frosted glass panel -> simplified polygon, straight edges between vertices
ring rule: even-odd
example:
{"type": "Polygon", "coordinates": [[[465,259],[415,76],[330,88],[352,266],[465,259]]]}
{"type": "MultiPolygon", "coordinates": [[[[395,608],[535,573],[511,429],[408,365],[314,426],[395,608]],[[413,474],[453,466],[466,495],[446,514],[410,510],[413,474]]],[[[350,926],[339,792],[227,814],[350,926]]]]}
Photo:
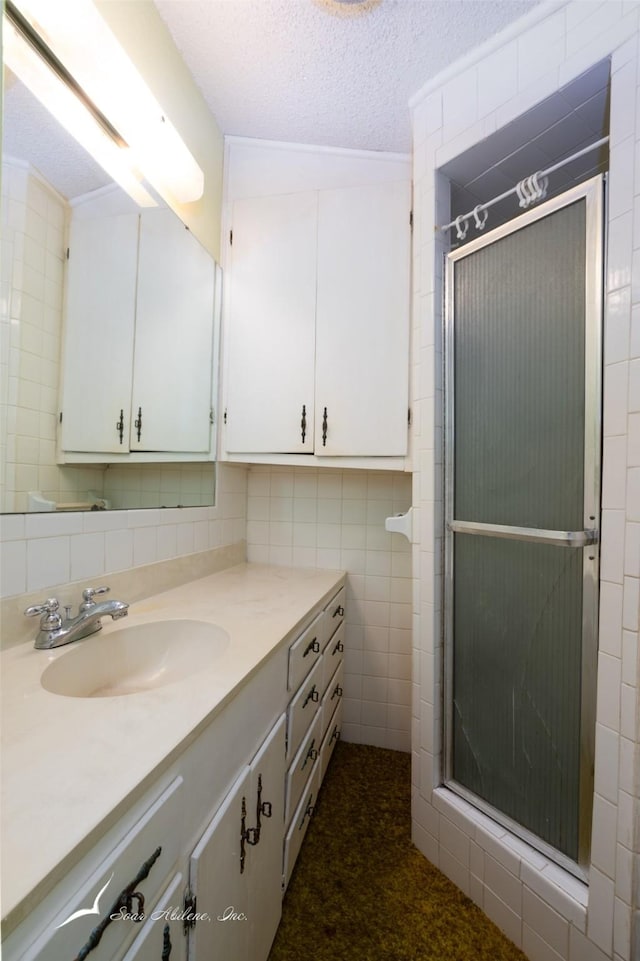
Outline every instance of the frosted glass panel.
{"type": "Polygon", "coordinates": [[[455,644],[453,678],[453,771],[455,780],[572,859],[578,859],[580,709],[581,694],[582,552],[544,545],[459,534],[455,536],[454,619],[455,644]]]}
{"type": "Polygon", "coordinates": [[[553,530],[575,530],[583,528],[584,346],[585,274],[585,203],[584,198],[465,257],[455,264],[454,296],[455,310],[454,382],[455,386],[455,480],[454,519],[553,530]]]}

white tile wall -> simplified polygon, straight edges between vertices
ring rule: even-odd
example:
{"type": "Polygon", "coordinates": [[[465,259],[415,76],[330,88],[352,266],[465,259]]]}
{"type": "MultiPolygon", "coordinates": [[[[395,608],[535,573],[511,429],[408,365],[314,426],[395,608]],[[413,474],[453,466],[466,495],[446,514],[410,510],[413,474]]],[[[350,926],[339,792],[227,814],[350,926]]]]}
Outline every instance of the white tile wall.
{"type": "Polygon", "coordinates": [[[348,571],[346,615],[344,733],[347,740],[401,750],[410,751],[411,656],[411,554],[409,542],[400,535],[385,532],[384,518],[407,510],[411,505],[411,475],[393,472],[335,470],[304,468],[250,467],[248,478],[247,517],[247,559],[265,563],[341,569],[348,571]]]}
{"type": "Polygon", "coordinates": [[[47,513],[2,516],[0,523],[1,540],[0,597],[9,597],[42,590],[44,599],[47,589],[78,580],[96,581],[111,573],[244,541],[246,522],[246,468],[227,465],[217,465],[216,507],[179,508],[99,512],[47,513]]]}
{"type": "Polygon", "coordinates": [[[414,505],[419,515],[420,541],[414,546],[414,662],[417,666],[413,704],[413,817],[415,844],[471,896],[534,961],[635,961],[632,909],[640,900],[639,836],[633,827],[640,783],[638,731],[638,604],[640,569],[640,429],[636,416],[640,408],[640,120],[639,76],[640,4],[619,2],[589,3],[575,0],[566,4],[544,4],[512,29],[463,60],[457,75],[451,70],[414,99],[414,315],[412,384],[416,427],[414,442],[414,505]],[[611,156],[604,344],[603,493],[600,632],[592,866],[588,887],[490,822],[437,786],[441,779],[439,695],[441,671],[440,582],[440,540],[441,410],[439,372],[441,368],[442,235],[433,232],[434,223],[447,223],[446,189],[437,168],[607,57],[611,57],[611,156]]]}

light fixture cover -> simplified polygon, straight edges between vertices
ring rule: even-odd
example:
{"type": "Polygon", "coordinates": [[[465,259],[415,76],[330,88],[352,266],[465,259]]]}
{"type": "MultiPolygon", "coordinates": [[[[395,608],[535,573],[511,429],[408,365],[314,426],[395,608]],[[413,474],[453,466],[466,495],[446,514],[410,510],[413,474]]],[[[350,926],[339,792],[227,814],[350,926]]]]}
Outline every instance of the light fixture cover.
{"type": "Polygon", "coordinates": [[[204,174],[164,111],[91,0],[68,0],[53,3],[49,0],[12,0],[22,14],[35,29],[88,96],[123,138],[129,147],[129,162],[169,204],[183,204],[200,199],[204,189],[204,174]]]}

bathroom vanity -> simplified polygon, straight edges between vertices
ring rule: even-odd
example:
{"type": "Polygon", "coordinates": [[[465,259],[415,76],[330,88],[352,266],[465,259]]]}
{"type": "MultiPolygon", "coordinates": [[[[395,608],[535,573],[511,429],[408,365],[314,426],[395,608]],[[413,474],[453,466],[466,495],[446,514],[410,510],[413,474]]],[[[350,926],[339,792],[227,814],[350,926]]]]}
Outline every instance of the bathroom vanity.
{"type": "Polygon", "coordinates": [[[131,605],[129,617],[84,640],[47,653],[25,643],[3,652],[3,952],[6,961],[66,961],[88,957],[92,961],[266,960],[280,918],[282,894],[290,878],[341,724],[344,574],[244,564],[131,605]],[[154,654],[154,632],[161,652],[154,654]]]}

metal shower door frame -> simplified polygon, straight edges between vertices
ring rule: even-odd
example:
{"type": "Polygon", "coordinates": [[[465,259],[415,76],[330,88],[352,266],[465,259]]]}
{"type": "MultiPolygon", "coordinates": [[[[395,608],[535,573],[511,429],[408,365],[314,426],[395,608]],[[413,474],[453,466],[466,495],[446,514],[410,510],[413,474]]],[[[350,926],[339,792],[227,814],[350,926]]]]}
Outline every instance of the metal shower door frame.
{"type": "Polygon", "coordinates": [[[600,499],[601,495],[602,366],[604,175],[598,175],[504,224],[447,255],[445,275],[444,398],[445,431],[444,486],[444,713],[444,779],[446,786],[573,874],[584,880],[590,863],[591,825],[594,785],[596,683],[598,636],[600,499]],[[473,253],[583,198],[585,202],[585,394],[583,531],[552,531],[468,522],[454,517],[455,361],[455,327],[454,276],[456,263],[473,253]],[[557,545],[569,549],[583,549],[582,663],[581,676],[579,819],[578,864],[453,779],[454,537],[455,532],[475,535],[517,539],[557,545]]]}

